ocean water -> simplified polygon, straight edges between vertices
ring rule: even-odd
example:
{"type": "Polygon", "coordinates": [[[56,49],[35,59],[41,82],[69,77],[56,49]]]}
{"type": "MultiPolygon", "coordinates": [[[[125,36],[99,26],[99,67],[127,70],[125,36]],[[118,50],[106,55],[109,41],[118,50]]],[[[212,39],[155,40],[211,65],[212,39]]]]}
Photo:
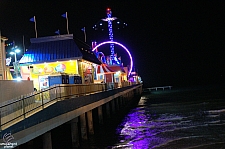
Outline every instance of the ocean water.
{"type": "Polygon", "coordinates": [[[105,148],[120,149],[221,149],[225,148],[225,89],[220,86],[208,86],[210,87],[183,88],[147,93],[143,94],[138,104],[128,112],[117,126],[115,132],[114,144],[109,145],[105,148]]]}

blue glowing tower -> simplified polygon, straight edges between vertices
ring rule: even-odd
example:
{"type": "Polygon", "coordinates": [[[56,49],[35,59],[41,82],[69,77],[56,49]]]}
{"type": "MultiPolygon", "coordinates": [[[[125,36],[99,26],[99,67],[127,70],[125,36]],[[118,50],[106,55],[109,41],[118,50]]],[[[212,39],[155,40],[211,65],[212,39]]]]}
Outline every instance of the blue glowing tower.
{"type": "MultiPolygon", "coordinates": [[[[107,17],[106,19],[102,19],[103,21],[107,21],[108,23],[109,37],[110,41],[113,41],[113,32],[112,25],[112,21],[117,19],[116,17],[112,17],[112,12],[110,8],[107,8],[106,12],[107,16],[107,17]]],[[[118,65],[120,64],[115,55],[114,48],[114,44],[110,44],[111,55],[110,56],[111,61],[111,65],[117,64],[118,65]]]]}

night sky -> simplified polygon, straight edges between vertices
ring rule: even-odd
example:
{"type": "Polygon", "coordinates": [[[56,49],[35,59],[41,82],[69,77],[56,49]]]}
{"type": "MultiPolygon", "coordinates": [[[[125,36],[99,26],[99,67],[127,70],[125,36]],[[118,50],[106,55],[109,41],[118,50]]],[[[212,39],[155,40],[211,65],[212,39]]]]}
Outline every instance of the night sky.
{"type": "MultiPolygon", "coordinates": [[[[24,35],[26,48],[30,46],[29,38],[35,38],[34,24],[28,20],[36,15],[38,37],[51,36],[56,35],[55,31],[59,29],[61,34],[67,34],[66,29],[66,19],[60,16],[66,12],[68,12],[69,30],[77,38],[84,40],[84,35],[80,28],[86,27],[87,42],[90,46],[92,41],[96,41],[99,43],[103,41],[108,41],[108,35],[107,24],[104,31],[99,30],[95,31],[92,27],[102,19],[106,17],[106,8],[111,7],[113,15],[129,25],[127,27],[118,29],[113,28],[114,37],[114,41],[122,43],[129,49],[133,57],[136,71],[140,74],[144,83],[144,87],[163,86],[165,85],[180,86],[205,85],[214,84],[223,84],[225,81],[225,25],[225,1],[213,0],[209,1],[205,0],[200,1],[196,0],[159,1],[142,0],[136,1],[132,0],[102,1],[81,1],[76,0],[72,1],[65,0],[61,1],[21,0],[0,0],[0,28],[2,36],[8,37],[7,43],[14,41],[21,48],[24,35]]],[[[115,51],[122,59],[125,65],[129,65],[129,58],[124,50],[116,46],[115,51]]],[[[102,52],[106,53],[110,50],[104,47],[102,52]]],[[[8,52],[10,47],[5,47],[8,52]]]]}

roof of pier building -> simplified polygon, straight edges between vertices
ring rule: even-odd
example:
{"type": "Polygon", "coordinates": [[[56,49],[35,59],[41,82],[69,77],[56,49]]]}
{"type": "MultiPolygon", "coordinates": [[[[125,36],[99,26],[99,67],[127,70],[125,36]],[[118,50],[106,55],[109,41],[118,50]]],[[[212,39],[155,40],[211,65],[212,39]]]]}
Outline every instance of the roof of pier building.
{"type": "Polygon", "coordinates": [[[44,37],[36,38],[32,38],[30,39],[31,45],[20,60],[19,63],[22,64],[30,64],[39,63],[50,62],[66,60],[83,59],[92,62],[96,64],[101,64],[101,63],[97,58],[93,52],[91,50],[90,46],[87,44],[78,39],[74,39],[73,34],[69,34],[67,35],[61,35],[44,37]]]}

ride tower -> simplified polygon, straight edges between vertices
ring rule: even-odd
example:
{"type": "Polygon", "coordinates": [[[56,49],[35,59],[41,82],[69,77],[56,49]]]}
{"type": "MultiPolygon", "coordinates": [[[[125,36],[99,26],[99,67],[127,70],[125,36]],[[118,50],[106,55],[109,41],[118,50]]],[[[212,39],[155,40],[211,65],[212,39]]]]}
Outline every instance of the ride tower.
{"type": "MultiPolygon", "coordinates": [[[[112,17],[112,12],[110,8],[107,8],[106,10],[107,18],[101,20],[109,22],[108,23],[109,39],[111,41],[113,41],[113,34],[112,21],[116,20],[117,19],[116,17],[112,17]]],[[[110,52],[111,65],[116,65],[114,64],[119,65],[120,65],[120,63],[115,55],[114,48],[114,44],[112,43],[110,44],[110,48],[111,54],[110,52]]]]}

